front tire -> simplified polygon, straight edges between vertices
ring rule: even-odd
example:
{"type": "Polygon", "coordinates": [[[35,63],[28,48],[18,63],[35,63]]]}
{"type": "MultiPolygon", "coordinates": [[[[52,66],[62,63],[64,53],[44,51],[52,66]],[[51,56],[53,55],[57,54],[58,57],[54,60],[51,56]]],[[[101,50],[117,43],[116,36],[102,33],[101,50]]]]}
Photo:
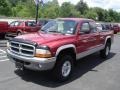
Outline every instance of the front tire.
{"type": "Polygon", "coordinates": [[[73,70],[73,65],[74,67],[73,63],[73,59],[70,55],[67,55],[60,57],[58,60],[54,69],[54,73],[53,73],[55,77],[55,79],[59,80],[60,81],[64,81],[68,79],[69,79],[72,74],[73,70]]]}
{"type": "Polygon", "coordinates": [[[105,48],[104,49],[100,51],[100,56],[103,58],[107,58],[110,52],[111,46],[111,44],[107,42],[105,48]]]}
{"type": "Polygon", "coordinates": [[[22,33],[20,32],[18,32],[17,35],[18,36],[22,35],[22,33]]]}

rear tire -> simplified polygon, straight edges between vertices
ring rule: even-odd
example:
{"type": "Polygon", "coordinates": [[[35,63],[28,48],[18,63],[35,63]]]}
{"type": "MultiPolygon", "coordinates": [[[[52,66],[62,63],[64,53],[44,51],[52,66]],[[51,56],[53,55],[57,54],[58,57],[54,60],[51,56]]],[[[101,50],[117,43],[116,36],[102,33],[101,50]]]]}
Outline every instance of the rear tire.
{"type": "Polygon", "coordinates": [[[53,73],[54,71],[53,75],[54,73],[54,78],[60,81],[65,81],[70,78],[70,77],[72,74],[74,65],[73,62],[73,58],[69,55],[63,55],[65,56],[61,56],[58,60],[55,67],[53,73]]]}
{"type": "Polygon", "coordinates": [[[100,56],[103,58],[107,58],[110,52],[111,47],[111,43],[108,43],[107,41],[105,48],[104,49],[100,51],[100,56]]]}
{"type": "Polygon", "coordinates": [[[18,32],[17,35],[18,36],[22,35],[22,33],[20,32],[18,32]]]}

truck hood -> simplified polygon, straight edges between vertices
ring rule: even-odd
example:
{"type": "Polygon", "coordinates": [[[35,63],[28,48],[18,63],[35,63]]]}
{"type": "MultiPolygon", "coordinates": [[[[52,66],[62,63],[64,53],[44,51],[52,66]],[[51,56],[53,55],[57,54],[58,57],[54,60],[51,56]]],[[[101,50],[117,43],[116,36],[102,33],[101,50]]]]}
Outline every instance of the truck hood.
{"type": "Polygon", "coordinates": [[[37,43],[38,45],[42,44],[51,43],[57,41],[57,42],[63,40],[65,40],[66,39],[67,41],[67,37],[69,39],[73,37],[75,35],[70,35],[56,34],[55,33],[53,34],[39,33],[35,33],[31,34],[28,34],[15,37],[19,39],[27,40],[37,43]]]}

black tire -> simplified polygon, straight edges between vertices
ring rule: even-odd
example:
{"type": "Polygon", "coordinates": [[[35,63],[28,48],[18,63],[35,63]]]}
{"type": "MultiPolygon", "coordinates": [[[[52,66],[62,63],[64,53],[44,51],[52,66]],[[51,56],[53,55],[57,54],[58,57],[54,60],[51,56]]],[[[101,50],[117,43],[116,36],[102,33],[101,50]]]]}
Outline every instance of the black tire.
{"type": "MultiPolygon", "coordinates": [[[[73,66],[74,68],[73,59],[70,55],[63,55],[65,56],[61,56],[61,57],[56,60],[58,60],[55,67],[53,71],[53,75],[55,80],[59,80],[60,82],[65,81],[68,79],[69,79],[73,72],[73,66]],[[68,75],[67,73],[65,77],[65,73],[63,76],[63,70],[65,69],[63,69],[66,63],[69,63],[70,65],[70,72],[68,68],[68,75]]],[[[67,70],[67,69],[66,68],[66,70],[67,70]]]]}
{"type": "Polygon", "coordinates": [[[111,43],[107,42],[104,49],[100,51],[100,56],[103,58],[107,58],[109,55],[111,47],[111,43]]]}
{"type": "Polygon", "coordinates": [[[22,35],[22,33],[20,32],[18,32],[17,35],[18,36],[22,35]]]}

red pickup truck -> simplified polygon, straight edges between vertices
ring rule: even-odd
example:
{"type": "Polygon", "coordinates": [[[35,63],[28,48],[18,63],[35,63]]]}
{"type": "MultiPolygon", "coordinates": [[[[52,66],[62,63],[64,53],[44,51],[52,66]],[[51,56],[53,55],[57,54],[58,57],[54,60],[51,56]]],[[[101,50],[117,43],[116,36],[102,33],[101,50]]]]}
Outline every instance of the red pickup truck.
{"type": "Polygon", "coordinates": [[[113,27],[112,28],[114,32],[114,34],[116,34],[120,32],[120,25],[118,24],[113,24],[113,27]]]}
{"type": "Polygon", "coordinates": [[[38,32],[33,34],[28,34],[19,36],[13,39],[9,40],[8,45],[7,54],[10,60],[15,63],[16,67],[16,68],[24,70],[30,69],[31,70],[36,70],[41,71],[48,70],[52,70],[54,74],[53,75],[58,79],[62,81],[67,80],[71,75],[73,71],[74,66],[76,62],[76,60],[80,60],[80,58],[82,58],[93,53],[100,51],[100,56],[104,58],[105,58],[109,55],[111,47],[111,45],[113,41],[113,31],[108,31],[110,30],[104,31],[106,30],[102,31],[97,29],[95,21],[91,20],[92,19],[76,18],[60,18],[49,22],[44,26],[42,27],[41,31],[38,32]]]}
{"type": "Polygon", "coordinates": [[[27,33],[38,32],[36,31],[40,30],[40,26],[36,25],[34,21],[12,21],[14,22],[10,23],[8,31],[6,37],[8,36],[12,36],[21,35],[27,33]]]}
{"type": "Polygon", "coordinates": [[[7,31],[8,33],[8,26],[9,28],[8,22],[2,21],[0,21],[0,37],[5,35],[6,33],[7,31]]]}

